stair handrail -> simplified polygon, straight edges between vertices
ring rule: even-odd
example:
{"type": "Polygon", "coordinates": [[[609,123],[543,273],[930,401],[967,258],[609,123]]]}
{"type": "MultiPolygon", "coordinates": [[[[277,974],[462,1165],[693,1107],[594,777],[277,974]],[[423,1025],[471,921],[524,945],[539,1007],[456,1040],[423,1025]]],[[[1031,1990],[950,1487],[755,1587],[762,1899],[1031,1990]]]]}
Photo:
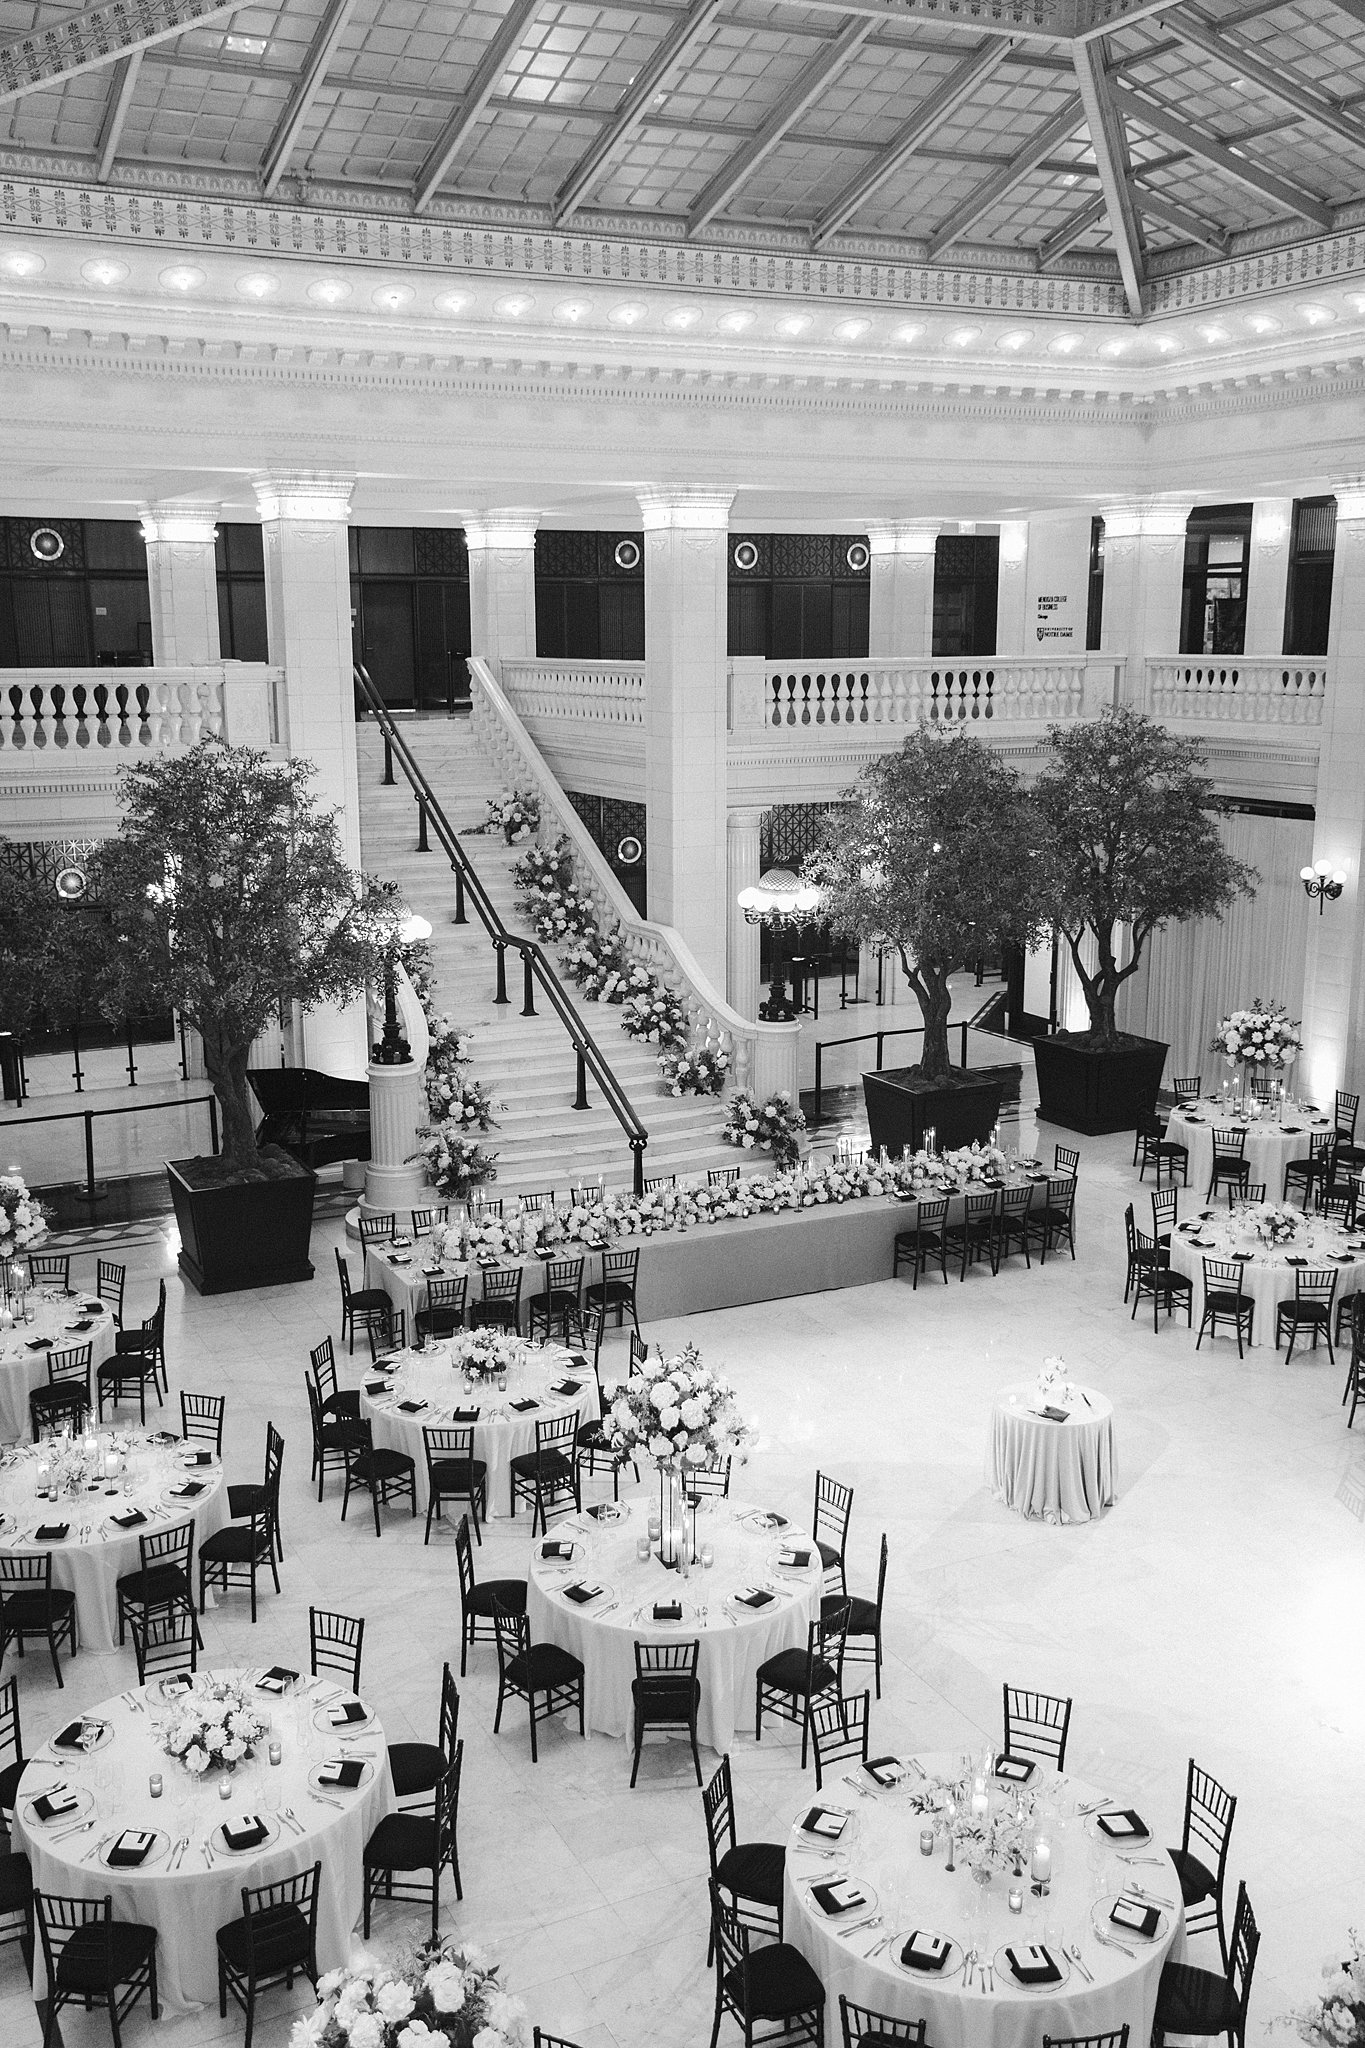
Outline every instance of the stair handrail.
{"type": "Polygon", "coordinates": [[[644,1193],[644,1157],[649,1135],[615,1073],[583,1021],[540,942],[508,928],[451,825],[426,776],[398,728],[384,700],[363,666],[354,664],[354,684],[383,734],[386,751],[386,780],[391,780],[391,763],[396,757],[419,808],[419,848],[425,848],[428,827],[434,831],[457,878],[456,923],[465,923],[464,896],[469,895],[497,955],[497,1002],[506,1003],[505,949],[515,947],[524,966],[524,1016],[534,1016],[533,979],[539,985],[569,1037],[578,1065],[576,1108],[587,1109],[586,1080],[591,1075],[625,1135],[633,1156],[632,1183],[637,1196],[644,1193]]]}
{"type": "Polygon", "coordinates": [[[474,727],[487,752],[503,762],[513,783],[534,785],[543,819],[552,818],[574,849],[579,885],[589,894],[605,924],[616,924],[629,954],[666,983],[685,1005],[694,1030],[706,1045],[728,1051],[731,1061],[730,1080],[736,1088],[753,1090],[761,1101],[782,1088],[797,1100],[800,1023],[773,1024],[748,1020],[720,995],[677,929],[639,915],[487,661],[473,654],[468,659],[474,727]]]}

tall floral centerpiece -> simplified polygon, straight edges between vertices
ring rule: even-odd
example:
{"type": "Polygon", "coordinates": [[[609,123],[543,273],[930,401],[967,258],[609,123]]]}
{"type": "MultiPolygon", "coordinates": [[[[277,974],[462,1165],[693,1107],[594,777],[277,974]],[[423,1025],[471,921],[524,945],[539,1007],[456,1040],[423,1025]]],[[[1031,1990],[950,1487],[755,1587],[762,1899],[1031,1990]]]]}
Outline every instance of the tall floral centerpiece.
{"type": "Polygon", "coordinates": [[[0,1267],[19,1254],[26,1254],[37,1246],[47,1234],[46,1213],[29,1191],[21,1175],[14,1169],[0,1177],[0,1267]]]}
{"type": "Polygon", "coordinates": [[[1233,1011],[1220,1021],[1209,1049],[1223,1056],[1230,1068],[1241,1070],[1244,1095],[1252,1078],[1264,1078],[1291,1068],[1303,1047],[1300,1024],[1291,1020],[1283,1004],[1269,1003],[1258,997],[1250,1007],[1233,1011]]]}
{"type": "Polygon", "coordinates": [[[1323,1992],[1307,2006],[1285,2016],[1285,2020],[1311,2048],[1365,2048],[1365,1957],[1359,1933],[1353,1928],[1348,1933],[1349,1951],[1342,1960],[1330,1959],[1322,1965],[1323,1992]]]}
{"type": "Polygon", "coordinates": [[[507,1993],[498,1981],[496,1965],[487,1965],[473,1945],[431,1943],[386,1966],[374,1961],[325,1973],[317,1982],[318,2006],[312,2014],[294,2023],[290,2048],[475,2048],[530,2048],[532,2034],[523,2002],[507,1993]]]}
{"type": "Polygon", "coordinates": [[[696,1346],[688,1343],[677,1357],[646,1359],[640,1373],[612,1390],[611,1406],[604,1422],[608,1445],[622,1462],[650,1461],[660,1470],[660,1556],[665,1563],[687,1569],[692,1545],[685,1538],[684,1492],[687,1468],[712,1464],[740,1450],[752,1435],[741,1420],[732,1386],[704,1362],[696,1346]]]}

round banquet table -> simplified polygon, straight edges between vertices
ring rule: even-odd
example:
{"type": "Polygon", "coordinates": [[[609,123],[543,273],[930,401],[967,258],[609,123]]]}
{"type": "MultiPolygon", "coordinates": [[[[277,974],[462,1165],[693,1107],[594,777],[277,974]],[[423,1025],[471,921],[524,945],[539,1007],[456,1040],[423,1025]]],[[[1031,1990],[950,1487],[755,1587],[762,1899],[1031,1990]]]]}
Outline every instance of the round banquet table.
{"type": "Polygon", "coordinates": [[[91,1344],[91,1387],[93,1396],[97,1367],[114,1354],[117,1327],[105,1303],[97,1303],[94,1296],[67,1298],[57,1289],[44,1289],[30,1296],[35,1312],[33,1323],[0,1328],[0,1438],[9,1444],[30,1439],[29,1395],[48,1384],[48,1352],[91,1344]]]}
{"type": "Polygon", "coordinates": [[[428,1496],[423,1428],[453,1426],[456,1409],[480,1411],[473,1425],[473,1456],[487,1465],[487,1498],[490,1518],[510,1515],[510,1459],[535,1452],[537,1422],[574,1414],[576,1429],[599,1416],[596,1377],[580,1356],[553,1344],[528,1351],[525,1364],[510,1369],[506,1391],[486,1382],[466,1393],[462,1375],[451,1366],[449,1343],[437,1343],[419,1354],[409,1350],[382,1361],[384,1391],[371,1394],[367,1388],[380,1386],[380,1368],[371,1374],[361,1395],[361,1415],[371,1422],[375,1446],[405,1453],[415,1461],[419,1507],[425,1512],[428,1496]],[[553,1386],[576,1382],[573,1394],[555,1394],[553,1386]],[[419,1412],[403,1412],[402,1402],[427,1403],[419,1412]],[[519,1414],[510,1405],[519,1400],[536,1404],[519,1414]]]}
{"type": "MultiPolygon", "coordinates": [[[[28,1445],[7,1454],[0,1463],[0,1551],[22,1558],[52,1551],[52,1584],[75,1592],[80,1650],[109,1651],[117,1645],[117,1579],[140,1570],[140,1537],[194,1521],[196,1547],[229,1520],[221,1466],[216,1460],[203,1467],[186,1464],[196,1453],[178,1438],[163,1441],[142,1434],[117,1432],[113,1441],[128,1448],[127,1471],[113,1496],[102,1479],[92,1488],[53,1501],[37,1499],[37,1473],[44,1447],[28,1445]],[[68,1536],[51,1542],[35,1540],[37,1527],[68,1523],[68,1536]],[[111,1517],[141,1509],[147,1520],[131,1529],[120,1529],[111,1517]],[[170,1489],[183,1485],[198,1486],[203,1490],[183,1499],[173,1498],[170,1489]]],[[[97,1438],[102,1454],[110,1439],[107,1432],[97,1438]]]]}
{"type": "MultiPolygon", "coordinates": [[[[1097,1799],[1080,1781],[1041,1771],[1040,1793],[1053,1854],[1052,1886],[1046,1899],[1035,1897],[1025,1876],[1023,1914],[1008,1912],[1009,1877],[998,1872],[980,1887],[957,1850],[957,1869],[947,1871],[945,1843],[937,1837],[932,1858],[920,1856],[921,1811],[936,1777],[961,1774],[957,1757],[926,1755],[895,1788],[864,1799],[838,1777],[818,1799],[806,1793],[787,1845],[783,1936],[805,1956],[825,1986],[830,2011],[841,1994],[858,2004],[910,2022],[923,2018],[934,2048],[1035,2048],[1045,2033],[1055,2038],[1118,2030],[1127,2021],[1134,2043],[1149,2040],[1162,1968],[1170,1955],[1184,1952],[1183,1907],[1172,1865],[1127,1865],[1079,1808],[1097,1799]],[[1132,1881],[1167,1902],[1151,1940],[1124,1935],[1132,1956],[1095,1938],[1116,1896],[1132,1881]],[[1027,1990],[1010,1978],[1002,1950],[1020,1944],[1043,1943],[1066,1964],[1061,1984],[1027,1990]],[[954,1946],[940,1974],[911,1969],[899,1960],[905,1942],[915,1930],[951,1938],[954,1946]],[[809,1887],[839,1877],[848,1877],[870,1902],[836,1922],[825,1918],[809,1887]],[[849,1813],[844,1835],[833,1855],[817,1856],[801,1824],[816,1805],[849,1813]],[[968,1985],[962,1957],[974,1949],[994,1970],[994,1990],[983,1990],[979,1972],[968,1985]],[[1074,1942],[1093,1982],[1067,1953],[1074,1942]],[[866,1954],[890,1933],[893,1940],[877,1954],[866,1954]]],[[[992,1807],[1008,1795],[991,1778],[992,1807]]],[[[1159,1847],[1135,1845],[1133,1854],[1161,1856],[1159,1847]]]]}
{"type": "Polygon", "coordinates": [[[641,1564],[635,1548],[659,1495],[650,1472],[643,1492],[620,1504],[618,1520],[558,1519],[532,1546],[528,1599],[531,1640],[554,1642],[580,1659],[585,1669],[585,1725],[608,1736],[625,1737],[633,1727],[631,1685],[636,1675],[633,1642],[700,1641],[698,1741],[721,1754],[730,1749],[736,1728],[752,1729],[757,1667],[784,1649],[807,1646],[809,1624],[819,1616],[823,1579],[817,1551],[785,1521],[764,1510],[717,1498],[706,1500],[697,1513],[697,1544],[713,1544],[716,1562],[708,1572],[695,1565],[686,1581],[654,1557],[641,1564]],[[542,1555],[545,1542],[574,1540],[577,1553],[567,1569],[542,1555]],[[776,1555],[786,1540],[810,1554],[805,1568],[781,1570],[776,1555]],[[566,1587],[602,1585],[601,1597],[581,1607],[566,1596],[566,1587]],[[681,1621],[654,1623],[653,1605],[682,1600],[681,1621]],[[756,1610],[736,1603],[735,1595],[752,1590],[774,1596],[756,1610]]]}
{"type": "Polygon", "coordinates": [[[988,1476],[993,1494],[1007,1506],[1026,1517],[1066,1523],[1098,1518],[1116,1497],[1111,1401],[1100,1393],[1075,1387],[1070,1399],[1040,1396],[1035,1383],[1019,1383],[1001,1390],[992,1409],[988,1476]],[[1066,1420],[1052,1420],[1037,1412],[1047,1404],[1067,1410],[1066,1420]]]}
{"type": "MultiPolygon", "coordinates": [[[[220,1801],[215,1773],[196,1778],[161,1748],[161,1726],[172,1711],[156,1680],[143,1690],[106,1700],[88,1713],[109,1727],[111,1738],[88,1754],[45,1746],[22,1776],[15,1806],[15,1842],[30,1858],[35,1889],[89,1898],[111,1894],[113,1917],[156,1927],[159,1996],[173,2015],[217,2002],[216,1929],[241,1916],[241,1888],[284,1879],[321,1862],[317,1948],[321,1969],[339,1968],[349,1960],[352,1930],[362,1907],[362,1851],[370,1834],[395,1803],[385,1741],[377,1718],[361,1725],[348,1746],[329,1734],[326,1715],[352,1696],[324,1681],[306,1681],[291,1699],[251,1692],[282,1746],[282,1764],[272,1769],[262,1753],[236,1769],[230,1801],[220,1801]],[[120,1829],[158,1830],[163,1838],[146,1865],[136,1870],[109,1869],[97,1844],[120,1829]],[[74,1791],[95,1827],[58,1840],[71,1817],[43,1824],[30,1804],[33,1795],[62,1780],[74,1791]],[[271,1838],[258,1848],[235,1854],[216,1844],[210,1861],[204,1846],[225,1817],[259,1813],[271,1838]],[[309,1781],[320,1763],[347,1752],[365,1763],[369,1776],[360,1786],[316,1796],[309,1781]],[[163,1797],[150,1797],[149,1776],[162,1774],[163,1797]],[[176,1844],[187,1843],[177,1862],[176,1844]]],[[[37,1947],[33,1994],[46,1993],[41,1945],[37,1947]]],[[[260,1671],[212,1673],[254,1686],[260,1671]]]]}
{"type": "Polygon", "coordinates": [[[1246,1130],[1244,1153],[1250,1182],[1265,1184],[1268,1200],[1281,1200],[1286,1166],[1293,1160],[1308,1158],[1310,1138],[1320,1137],[1332,1128],[1330,1118],[1306,1111],[1286,1112],[1283,1122],[1267,1116],[1247,1118],[1215,1098],[1171,1110],[1166,1135],[1169,1140],[1186,1145],[1189,1155],[1188,1184],[1192,1192],[1203,1197],[1211,1179],[1214,1129],[1246,1130]]]}
{"type": "Polygon", "coordinates": [[[1176,1227],[1171,1236],[1170,1261],[1173,1268],[1191,1279],[1194,1286],[1194,1321],[1197,1329],[1203,1306],[1203,1262],[1205,1258],[1242,1260],[1241,1292],[1250,1296],[1254,1304],[1251,1341],[1256,1346],[1274,1346],[1277,1303],[1295,1298],[1295,1273],[1306,1267],[1338,1274],[1334,1304],[1365,1286],[1365,1236],[1360,1229],[1349,1233],[1319,1217],[1307,1216],[1302,1238],[1273,1251],[1257,1240],[1240,1209],[1204,1211],[1202,1217],[1176,1227]]]}

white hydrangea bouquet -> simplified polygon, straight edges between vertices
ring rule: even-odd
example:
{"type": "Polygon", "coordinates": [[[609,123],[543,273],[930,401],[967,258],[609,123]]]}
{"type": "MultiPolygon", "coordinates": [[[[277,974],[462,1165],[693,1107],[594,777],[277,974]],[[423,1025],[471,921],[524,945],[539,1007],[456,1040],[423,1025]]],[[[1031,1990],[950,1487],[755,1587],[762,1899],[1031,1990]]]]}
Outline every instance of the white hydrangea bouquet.
{"type": "Polygon", "coordinates": [[[1236,1213],[1242,1226],[1250,1229],[1259,1241],[1271,1247],[1279,1247],[1296,1241],[1305,1222],[1304,1214],[1292,1206],[1267,1202],[1239,1205],[1236,1213]]]}
{"type": "Polygon", "coordinates": [[[34,1248],[46,1236],[47,1228],[46,1216],[41,1206],[30,1193],[22,1177],[15,1171],[0,1176],[0,1260],[8,1260],[18,1252],[26,1252],[34,1248]]]}
{"type": "Polygon", "coordinates": [[[165,1753],[178,1759],[194,1775],[233,1769],[240,1762],[250,1758],[268,1728],[243,1686],[232,1680],[198,1679],[191,1690],[182,1695],[162,1737],[165,1753]]]}
{"type": "Polygon", "coordinates": [[[608,1445],[624,1460],[647,1458],[658,1466],[713,1463],[738,1451],[751,1437],[739,1414],[733,1389],[721,1376],[703,1364],[698,1348],[690,1343],[674,1359],[647,1358],[639,1374],[614,1388],[605,1424],[608,1445]]]}
{"type": "Polygon", "coordinates": [[[294,2023],[290,2048],[531,2048],[532,2033],[523,2002],[507,1993],[497,1980],[497,1966],[486,1965],[472,1944],[462,1948],[436,1943],[386,1966],[374,1961],[326,1973],[318,1980],[318,2009],[294,2023]]]}
{"type": "Polygon", "coordinates": [[[523,1365],[531,1355],[531,1348],[521,1339],[493,1326],[458,1333],[452,1341],[451,1362],[453,1369],[472,1378],[491,1379],[523,1365]]]}
{"type": "Polygon", "coordinates": [[[1058,1356],[1050,1356],[1044,1360],[1037,1382],[1037,1394],[1046,1403],[1069,1403],[1075,1392],[1074,1384],[1069,1378],[1064,1360],[1058,1356]]]}
{"type": "Polygon", "coordinates": [[[1234,1011],[1222,1019],[1210,1044],[1210,1050],[1223,1054],[1230,1065],[1253,1067],[1259,1070],[1292,1066],[1303,1046],[1300,1024],[1291,1020],[1283,1004],[1269,1004],[1257,997],[1250,1008],[1234,1011]]]}
{"type": "Polygon", "coordinates": [[[1345,1960],[1329,1960],[1322,1965],[1324,1989],[1320,1997],[1307,2006],[1286,2016],[1282,2023],[1293,2026],[1301,2039],[1317,2048],[1365,2048],[1365,1958],[1359,1933],[1351,1928],[1348,1935],[1350,1950],[1345,1960]]]}

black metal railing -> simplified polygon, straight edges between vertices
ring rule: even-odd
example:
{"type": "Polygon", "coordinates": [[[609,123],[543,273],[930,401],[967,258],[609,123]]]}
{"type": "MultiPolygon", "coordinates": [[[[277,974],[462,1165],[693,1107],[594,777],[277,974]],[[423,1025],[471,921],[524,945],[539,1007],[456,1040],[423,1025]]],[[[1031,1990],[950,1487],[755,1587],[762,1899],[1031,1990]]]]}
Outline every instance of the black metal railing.
{"type": "MultiPolygon", "coordinates": [[[[882,1072],[884,1043],[887,1039],[910,1035],[923,1035],[923,1025],[916,1026],[887,1028],[837,1039],[818,1041],[815,1048],[814,1115],[818,1120],[823,1114],[823,1054],[827,1049],[876,1041],[875,1071],[882,1072]]],[[[949,1028],[961,1031],[961,1066],[965,1069],[968,1065],[967,1044],[968,1020],[949,1028]]]]}
{"type": "MultiPolygon", "coordinates": [[[[84,1123],[86,1182],[84,1192],[76,1197],[89,1205],[92,1215],[97,1204],[106,1197],[97,1187],[94,1153],[93,1123],[96,1119],[111,1116],[131,1116],[159,1111],[179,1110],[203,1103],[208,1103],[212,1153],[217,1155],[219,1148],[218,1107],[215,1095],[209,1093],[191,1097],[176,1097],[161,1101],[122,1105],[100,1110],[79,1110],[47,1113],[34,1116],[0,1118],[0,1131],[7,1132],[21,1126],[80,1120],[84,1123]]],[[[48,1183],[44,1185],[66,1185],[66,1183],[48,1183]]],[[[36,1189],[40,1185],[36,1180],[32,1182],[36,1189]]]]}
{"type": "Polygon", "coordinates": [[[509,948],[516,950],[523,968],[523,1017],[536,1017],[535,992],[537,983],[567,1033],[576,1061],[575,1109],[587,1110],[589,1073],[621,1128],[633,1155],[632,1185],[636,1194],[644,1193],[644,1157],[649,1135],[598,1045],[588,1031],[540,942],[508,929],[449,822],[424,773],[398,729],[384,701],[363,669],[355,668],[355,684],[379,726],[384,742],[384,784],[393,784],[395,758],[409,784],[418,809],[418,851],[431,851],[430,835],[434,833],[452,868],[456,884],[455,924],[468,923],[467,902],[471,902],[488,935],[495,955],[496,983],[495,1004],[507,1004],[506,957],[509,948]]]}

